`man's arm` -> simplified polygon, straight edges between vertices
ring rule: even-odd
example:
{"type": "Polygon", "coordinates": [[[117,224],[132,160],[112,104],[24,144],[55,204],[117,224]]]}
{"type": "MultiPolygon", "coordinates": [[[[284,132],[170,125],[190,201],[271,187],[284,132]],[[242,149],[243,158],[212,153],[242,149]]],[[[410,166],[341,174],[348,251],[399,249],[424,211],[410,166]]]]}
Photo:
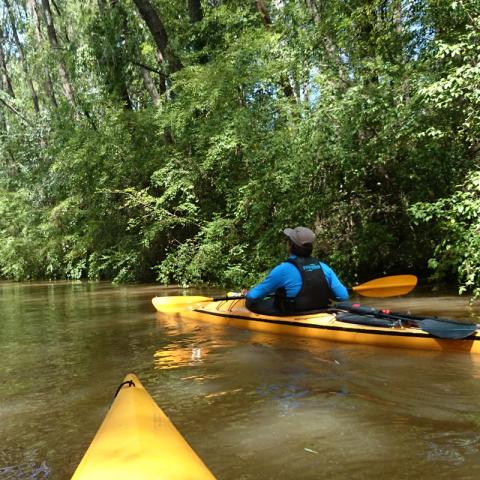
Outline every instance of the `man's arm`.
{"type": "Polygon", "coordinates": [[[322,268],[323,268],[326,280],[329,285],[332,292],[336,300],[340,301],[344,301],[348,300],[349,296],[347,288],[342,284],[333,270],[327,265],[322,263],[322,268]]]}
{"type": "Polygon", "coordinates": [[[279,287],[283,286],[282,281],[284,277],[284,268],[285,262],[273,268],[272,270],[262,282],[257,285],[247,292],[246,298],[251,301],[260,299],[270,295],[273,295],[279,287]]]}

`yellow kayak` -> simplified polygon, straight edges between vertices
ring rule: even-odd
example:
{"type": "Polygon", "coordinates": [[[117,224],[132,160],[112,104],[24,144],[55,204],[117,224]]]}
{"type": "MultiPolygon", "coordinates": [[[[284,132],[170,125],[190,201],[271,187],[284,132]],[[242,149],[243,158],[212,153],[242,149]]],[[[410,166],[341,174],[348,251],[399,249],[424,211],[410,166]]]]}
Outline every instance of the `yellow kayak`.
{"type": "Polygon", "coordinates": [[[211,480],[215,478],[209,470],[177,430],[165,414],[154,401],[135,375],[129,374],[125,378],[111,407],[91,444],[73,475],[72,480],[211,480]]]}
{"type": "Polygon", "coordinates": [[[452,322],[445,322],[431,318],[421,322],[416,322],[418,326],[414,326],[406,320],[420,318],[404,316],[405,321],[392,322],[388,325],[378,325],[379,321],[367,314],[353,315],[331,312],[286,316],[274,316],[257,314],[248,310],[243,299],[213,301],[206,297],[194,296],[186,297],[156,297],[151,300],[160,315],[183,319],[199,321],[248,329],[261,332],[318,338],[323,340],[343,343],[426,350],[457,351],[472,353],[480,353],[480,331],[473,326],[452,322]],[[453,335],[457,333],[458,328],[461,332],[468,331],[466,338],[453,339],[453,335]],[[439,335],[443,335],[448,338],[439,338],[428,331],[430,330],[439,335]],[[448,331],[443,331],[443,325],[448,331]]]}

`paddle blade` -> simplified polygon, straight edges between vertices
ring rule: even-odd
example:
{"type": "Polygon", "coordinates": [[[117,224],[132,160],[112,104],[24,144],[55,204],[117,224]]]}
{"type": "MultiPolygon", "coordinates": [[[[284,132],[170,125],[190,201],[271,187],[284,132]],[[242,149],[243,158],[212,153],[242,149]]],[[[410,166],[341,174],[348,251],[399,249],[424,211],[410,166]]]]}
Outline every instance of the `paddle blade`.
{"type": "Polygon", "coordinates": [[[360,295],[367,297],[373,297],[380,298],[405,295],[414,289],[417,283],[417,277],[413,275],[397,275],[393,276],[388,276],[372,280],[352,288],[352,290],[360,295]]]}
{"type": "Polygon", "coordinates": [[[418,326],[424,331],[438,338],[445,339],[464,339],[476,332],[477,328],[476,324],[465,324],[454,322],[449,322],[432,319],[427,319],[418,322],[418,326]]]}
{"type": "Polygon", "coordinates": [[[157,311],[164,313],[171,313],[180,312],[186,310],[195,304],[205,302],[209,302],[213,300],[211,297],[197,296],[167,296],[163,297],[153,297],[152,302],[157,311]]]}

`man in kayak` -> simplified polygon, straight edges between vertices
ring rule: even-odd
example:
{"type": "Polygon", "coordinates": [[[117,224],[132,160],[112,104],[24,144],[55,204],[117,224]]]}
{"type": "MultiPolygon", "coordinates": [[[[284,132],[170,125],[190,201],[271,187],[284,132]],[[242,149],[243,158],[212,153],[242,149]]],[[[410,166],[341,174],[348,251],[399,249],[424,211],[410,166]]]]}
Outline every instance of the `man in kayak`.
{"type": "Polygon", "coordinates": [[[315,234],[309,229],[305,227],[297,227],[293,229],[287,228],[283,232],[287,237],[287,243],[289,255],[288,259],[275,267],[264,280],[246,293],[246,307],[254,312],[270,315],[287,314],[319,310],[327,307],[331,299],[342,301],[348,300],[348,291],[330,267],[311,256],[315,234]]]}

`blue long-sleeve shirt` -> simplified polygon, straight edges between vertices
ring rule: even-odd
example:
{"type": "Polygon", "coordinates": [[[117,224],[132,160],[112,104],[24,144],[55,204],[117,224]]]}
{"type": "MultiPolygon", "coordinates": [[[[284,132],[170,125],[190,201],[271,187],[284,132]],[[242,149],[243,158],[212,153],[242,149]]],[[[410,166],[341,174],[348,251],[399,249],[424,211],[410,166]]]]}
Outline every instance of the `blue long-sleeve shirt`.
{"type": "MultiPolygon", "coordinates": [[[[272,270],[263,281],[247,292],[246,297],[249,300],[257,300],[274,294],[278,288],[284,287],[288,298],[296,297],[299,293],[302,287],[302,277],[300,272],[296,266],[288,262],[283,262],[272,269],[272,270]]],[[[333,270],[327,265],[321,262],[321,266],[328,284],[337,301],[343,301],[348,300],[349,296],[346,287],[340,281],[333,270]]],[[[295,258],[294,255],[289,258],[295,258]]]]}

